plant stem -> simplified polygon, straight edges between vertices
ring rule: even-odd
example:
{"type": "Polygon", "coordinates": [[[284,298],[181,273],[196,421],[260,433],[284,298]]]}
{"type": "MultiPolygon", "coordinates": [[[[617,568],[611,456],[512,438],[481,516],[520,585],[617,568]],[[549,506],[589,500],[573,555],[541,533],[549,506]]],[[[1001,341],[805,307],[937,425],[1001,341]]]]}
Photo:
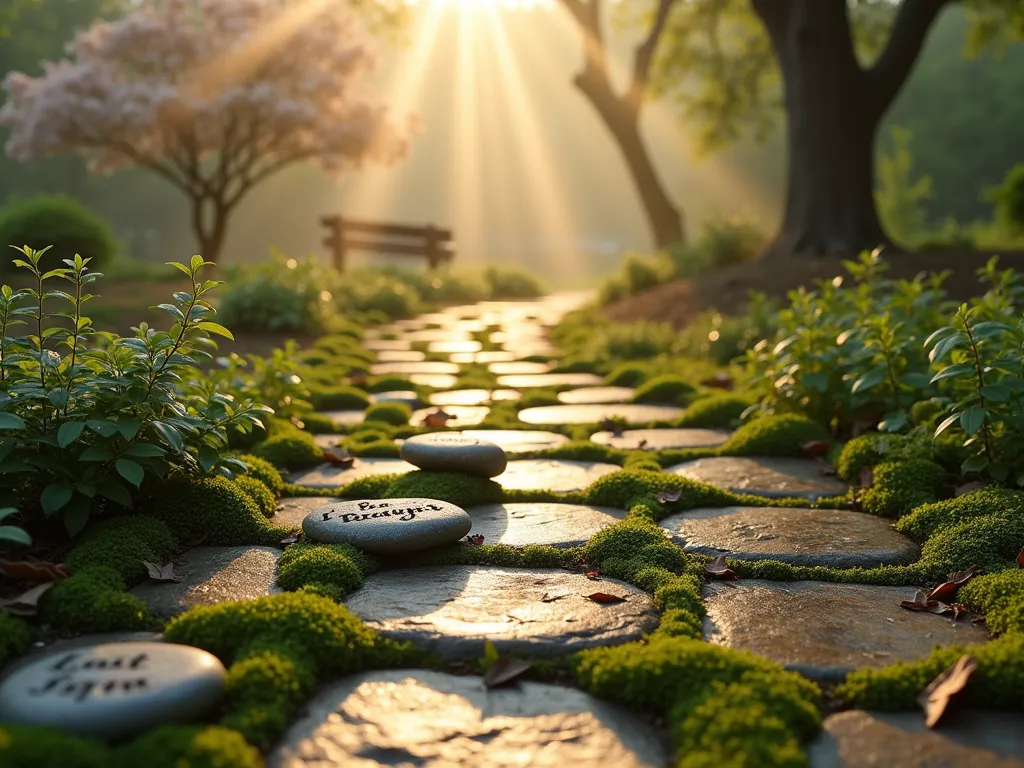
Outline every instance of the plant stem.
{"type": "MultiPolygon", "coordinates": [[[[979,405],[984,410],[986,406],[986,402],[981,390],[985,387],[984,372],[979,349],[968,318],[966,314],[963,319],[964,327],[970,343],[974,360],[974,365],[978,381],[979,393],[979,405]]],[[[985,415],[981,427],[986,458],[991,465],[993,459],[989,431],[987,424],[987,415],[985,415]]]]}

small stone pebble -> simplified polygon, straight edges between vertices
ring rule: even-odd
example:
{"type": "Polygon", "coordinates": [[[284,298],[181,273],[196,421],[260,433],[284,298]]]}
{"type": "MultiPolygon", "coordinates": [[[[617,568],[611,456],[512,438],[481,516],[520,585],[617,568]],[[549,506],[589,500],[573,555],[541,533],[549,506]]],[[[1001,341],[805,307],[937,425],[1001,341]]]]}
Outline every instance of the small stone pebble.
{"type": "Polygon", "coordinates": [[[505,471],[508,461],[504,450],[496,444],[480,439],[465,436],[455,432],[435,432],[411,437],[404,441],[401,447],[401,457],[407,462],[424,470],[441,471],[455,471],[490,478],[500,475],[505,471]]]}
{"type": "Polygon", "coordinates": [[[310,512],[302,522],[303,531],[309,540],[327,543],[347,543],[371,552],[393,554],[419,551],[442,545],[456,542],[468,534],[472,526],[472,520],[463,509],[442,500],[405,498],[398,499],[350,501],[327,505],[310,512]]]}

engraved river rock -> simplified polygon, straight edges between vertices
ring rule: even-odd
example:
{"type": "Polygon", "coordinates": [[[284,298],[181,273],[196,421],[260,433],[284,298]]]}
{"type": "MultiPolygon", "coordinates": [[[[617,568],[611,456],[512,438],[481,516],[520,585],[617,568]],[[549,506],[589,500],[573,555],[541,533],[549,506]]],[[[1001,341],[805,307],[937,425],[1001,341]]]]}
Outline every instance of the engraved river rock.
{"type": "Polygon", "coordinates": [[[469,533],[473,522],[465,510],[442,500],[405,498],[398,499],[350,501],[323,506],[307,514],[302,523],[303,531],[310,540],[328,543],[348,543],[371,552],[393,554],[419,551],[442,545],[456,542],[469,533]]]}

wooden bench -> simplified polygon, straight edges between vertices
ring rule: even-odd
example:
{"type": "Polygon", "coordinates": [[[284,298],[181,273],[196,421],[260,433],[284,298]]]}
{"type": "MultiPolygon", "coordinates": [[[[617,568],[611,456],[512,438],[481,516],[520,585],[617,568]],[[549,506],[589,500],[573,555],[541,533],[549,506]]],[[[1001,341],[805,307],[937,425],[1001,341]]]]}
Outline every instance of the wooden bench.
{"type": "Polygon", "coordinates": [[[330,250],[335,268],[339,271],[344,271],[347,253],[353,249],[377,253],[410,255],[426,258],[431,269],[451,262],[454,257],[454,244],[451,230],[444,230],[431,225],[421,227],[356,221],[336,216],[321,217],[321,223],[328,231],[323,244],[330,250]]]}

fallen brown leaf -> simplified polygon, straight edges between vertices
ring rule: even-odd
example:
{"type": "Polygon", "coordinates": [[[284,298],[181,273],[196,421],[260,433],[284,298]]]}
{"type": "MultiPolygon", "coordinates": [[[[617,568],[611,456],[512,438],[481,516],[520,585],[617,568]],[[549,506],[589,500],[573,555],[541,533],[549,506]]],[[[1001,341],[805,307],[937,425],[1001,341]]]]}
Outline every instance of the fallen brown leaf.
{"type": "Polygon", "coordinates": [[[682,491],[681,487],[676,489],[663,489],[658,491],[656,495],[658,502],[664,504],[678,502],[682,495],[682,491]]]}
{"type": "Polygon", "coordinates": [[[639,442],[637,448],[639,450],[645,450],[647,445],[648,445],[648,441],[645,439],[639,442]]]}
{"type": "Polygon", "coordinates": [[[624,602],[628,598],[601,592],[596,592],[585,596],[586,598],[598,603],[607,604],[624,602]]]}
{"type": "Polygon", "coordinates": [[[66,565],[47,562],[34,559],[29,559],[18,561],[12,561],[0,559],[0,574],[14,580],[35,583],[43,583],[63,580],[68,577],[69,571],[66,565]]]}
{"type": "Polygon", "coordinates": [[[163,566],[160,566],[151,562],[143,561],[143,564],[147,569],[150,580],[160,582],[180,582],[184,577],[176,572],[173,563],[169,563],[163,566]]]}
{"type": "Polygon", "coordinates": [[[925,714],[925,723],[928,728],[934,728],[943,716],[953,699],[964,690],[971,676],[977,669],[978,665],[975,659],[968,655],[964,655],[952,666],[944,671],[934,679],[918,698],[918,702],[925,714]]]}
{"type": "Polygon", "coordinates": [[[331,464],[343,467],[351,467],[355,462],[355,458],[346,449],[335,447],[333,448],[328,448],[323,451],[325,460],[331,464]]]}
{"type": "Polygon", "coordinates": [[[873,469],[870,467],[864,467],[860,470],[858,479],[861,486],[865,488],[870,488],[873,484],[874,480],[873,469]]]}
{"type": "Polygon", "coordinates": [[[423,425],[430,427],[442,427],[446,426],[448,421],[452,420],[456,420],[456,416],[448,413],[439,408],[439,409],[426,415],[423,420],[423,425]]]}
{"type": "Polygon", "coordinates": [[[950,603],[949,607],[953,612],[952,620],[955,621],[963,614],[969,612],[967,608],[961,603],[950,603]]]}
{"type": "Polygon", "coordinates": [[[509,682],[520,676],[532,667],[532,662],[511,658],[501,658],[490,666],[484,676],[483,681],[486,688],[493,688],[509,682]]]}
{"type": "Polygon", "coordinates": [[[303,534],[301,532],[299,533],[292,534],[284,538],[279,542],[279,546],[285,548],[290,545],[300,542],[303,534]]]}
{"type": "Polygon", "coordinates": [[[918,590],[913,601],[902,601],[900,604],[901,607],[909,610],[934,613],[940,615],[948,612],[952,609],[948,606],[934,599],[930,599],[927,593],[922,590],[918,590]]]}
{"type": "Polygon", "coordinates": [[[716,578],[724,580],[740,580],[735,572],[726,565],[726,559],[725,555],[719,555],[703,565],[705,572],[716,578]]]}
{"type": "Polygon", "coordinates": [[[983,569],[979,566],[975,565],[963,571],[948,574],[947,581],[955,582],[958,586],[962,585],[975,576],[983,573],[983,569]]]}
{"type": "Polygon", "coordinates": [[[807,442],[801,445],[801,448],[806,456],[811,457],[817,457],[825,455],[830,449],[830,444],[824,441],[819,440],[807,442]]]}
{"type": "Polygon", "coordinates": [[[0,609],[14,615],[23,616],[34,616],[38,611],[38,600],[53,586],[54,582],[48,582],[36,586],[13,598],[0,600],[0,609]]]}
{"type": "Polygon", "coordinates": [[[484,542],[485,537],[481,535],[466,536],[465,542],[474,546],[482,546],[484,542]]]}
{"type": "Polygon", "coordinates": [[[597,580],[599,577],[599,570],[592,570],[585,573],[586,578],[590,580],[597,580]]]}
{"type": "Polygon", "coordinates": [[[1016,563],[1020,568],[1024,568],[1024,547],[1022,547],[1021,551],[1018,555],[1016,559],[1016,563]]]}

